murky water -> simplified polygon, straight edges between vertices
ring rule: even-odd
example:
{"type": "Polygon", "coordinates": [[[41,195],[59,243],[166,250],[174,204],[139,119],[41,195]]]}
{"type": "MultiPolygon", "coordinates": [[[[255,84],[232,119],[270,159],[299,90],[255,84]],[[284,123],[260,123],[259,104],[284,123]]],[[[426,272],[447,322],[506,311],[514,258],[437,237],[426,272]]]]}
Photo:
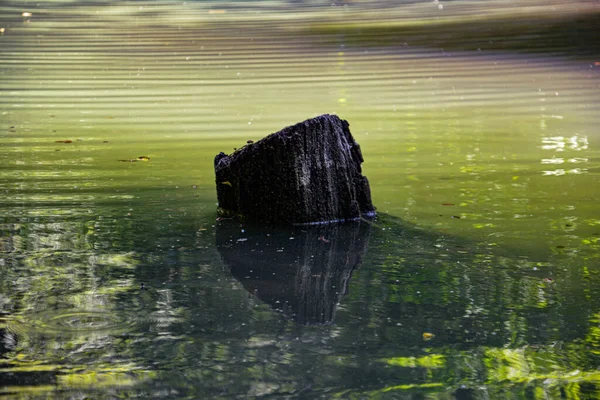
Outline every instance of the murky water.
{"type": "Polygon", "coordinates": [[[390,2],[307,3],[247,2],[54,2],[6,1],[0,4],[0,245],[0,396],[7,398],[433,398],[597,398],[600,394],[600,141],[600,45],[595,30],[599,8],[594,2],[543,5],[460,1],[397,4],[390,2]],[[380,216],[376,222],[305,228],[264,228],[216,220],[213,156],[323,112],[346,119],[365,156],[364,168],[380,216]]]}

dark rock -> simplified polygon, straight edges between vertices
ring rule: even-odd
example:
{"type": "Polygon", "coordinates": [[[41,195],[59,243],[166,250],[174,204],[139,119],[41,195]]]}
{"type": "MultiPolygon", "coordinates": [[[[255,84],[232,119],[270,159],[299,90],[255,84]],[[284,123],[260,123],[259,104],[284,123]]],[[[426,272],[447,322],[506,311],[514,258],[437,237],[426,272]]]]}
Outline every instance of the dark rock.
{"type": "Polygon", "coordinates": [[[283,129],[254,143],[250,143],[230,155],[221,153],[215,157],[215,169],[218,201],[221,213],[227,216],[238,215],[248,220],[272,223],[295,223],[304,224],[356,219],[364,215],[374,215],[368,180],[362,175],[361,166],[363,159],[360,147],[350,132],[348,122],[333,115],[326,114],[283,129]]]}
{"type": "Polygon", "coordinates": [[[241,226],[233,221],[224,221],[217,225],[216,238],[217,248],[233,277],[239,281],[247,291],[274,309],[289,317],[299,324],[324,324],[333,322],[337,306],[347,292],[353,271],[361,265],[367,249],[371,232],[371,224],[364,221],[354,221],[338,224],[280,227],[266,228],[258,224],[241,226]]]}

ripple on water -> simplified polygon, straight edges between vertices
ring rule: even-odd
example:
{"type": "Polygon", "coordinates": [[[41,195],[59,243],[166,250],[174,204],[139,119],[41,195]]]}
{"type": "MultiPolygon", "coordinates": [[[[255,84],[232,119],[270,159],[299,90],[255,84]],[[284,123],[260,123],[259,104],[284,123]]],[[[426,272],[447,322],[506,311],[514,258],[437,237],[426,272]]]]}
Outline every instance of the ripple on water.
{"type": "Polygon", "coordinates": [[[136,321],[135,318],[130,318],[110,312],[94,310],[67,310],[55,313],[50,312],[16,315],[10,318],[7,322],[7,326],[10,331],[20,335],[36,335],[40,334],[51,335],[99,333],[109,334],[121,334],[133,330],[136,321]]]}

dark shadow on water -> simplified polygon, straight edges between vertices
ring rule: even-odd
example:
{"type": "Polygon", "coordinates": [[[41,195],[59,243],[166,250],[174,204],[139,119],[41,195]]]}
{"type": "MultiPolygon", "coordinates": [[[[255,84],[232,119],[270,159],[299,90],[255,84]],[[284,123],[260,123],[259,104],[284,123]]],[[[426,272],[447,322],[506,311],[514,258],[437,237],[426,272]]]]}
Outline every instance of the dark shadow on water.
{"type": "Polygon", "coordinates": [[[320,324],[333,322],[337,304],[347,292],[350,279],[354,270],[359,268],[366,253],[371,231],[371,223],[360,221],[314,226],[279,228],[243,225],[241,229],[239,223],[229,221],[219,225],[216,234],[216,244],[225,264],[229,267],[232,275],[241,282],[245,289],[276,310],[282,312],[301,324],[320,324]]]}
{"type": "MultiPolygon", "coordinates": [[[[478,240],[452,236],[419,227],[394,216],[379,214],[375,220],[310,227],[262,227],[228,220],[216,222],[211,205],[191,216],[195,199],[190,188],[189,200],[149,193],[137,202],[99,209],[91,213],[40,216],[14,212],[0,220],[0,248],[3,260],[0,272],[0,340],[0,380],[13,390],[52,384],[69,395],[83,389],[71,382],[83,371],[97,373],[110,364],[110,376],[137,377],[141,386],[121,389],[144,398],[182,398],[252,398],[257,380],[267,382],[274,397],[303,393],[307,399],[337,392],[342,399],[348,390],[367,398],[403,385],[414,399],[430,391],[451,390],[456,398],[481,398],[480,386],[495,394],[509,390],[517,394],[542,385],[548,365],[567,373],[597,370],[597,350],[598,277],[579,268],[582,258],[549,258],[543,248],[538,255],[524,255],[517,249],[498,249],[483,236],[478,240]],[[540,375],[534,386],[507,382],[503,374],[505,363],[540,375]]],[[[591,377],[580,388],[596,395],[591,377]]],[[[84,390],[100,395],[105,389],[91,384],[84,390]]],[[[127,380],[113,380],[106,387],[121,387],[127,380]]]]}
{"type": "Polygon", "coordinates": [[[600,12],[590,12],[559,15],[496,17],[475,17],[471,19],[441,19],[437,22],[383,26],[366,26],[347,24],[316,25],[311,28],[311,32],[321,35],[324,41],[335,41],[339,35],[343,35],[345,42],[366,46],[375,46],[404,45],[428,47],[439,49],[467,51],[484,50],[520,52],[528,54],[545,54],[562,55],[575,58],[588,59],[597,55],[600,49],[600,41],[596,31],[600,21],[600,12]]]}
{"type": "Polygon", "coordinates": [[[216,246],[224,263],[232,275],[250,293],[277,311],[282,313],[300,324],[325,324],[334,322],[337,305],[347,293],[353,272],[361,267],[371,241],[373,245],[369,259],[408,257],[408,263],[418,269],[433,263],[441,253],[447,259],[469,261],[475,252],[487,251],[464,239],[446,236],[420,229],[393,216],[381,214],[375,219],[313,226],[297,226],[279,227],[242,223],[232,220],[221,221],[216,227],[216,246]]]}

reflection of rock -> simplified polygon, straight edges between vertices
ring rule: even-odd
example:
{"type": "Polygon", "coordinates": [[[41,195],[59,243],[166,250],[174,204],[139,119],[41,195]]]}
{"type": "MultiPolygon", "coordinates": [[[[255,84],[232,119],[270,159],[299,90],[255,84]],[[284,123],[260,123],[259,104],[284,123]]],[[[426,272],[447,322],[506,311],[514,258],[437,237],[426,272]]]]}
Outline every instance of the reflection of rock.
{"type": "Polygon", "coordinates": [[[368,179],[362,175],[361,166],[363,159],[360,147],[351,134],[348,122],[333,115],[323,115],[286,128],[248,145],[228,156],[222,152],[214,158],[218,200],[221,210],[227,213],[240,214],[248,220],[264,222],[306,223],[339,220],[356,219],[363,215],[374,215],[368,179]]]}
{"type": "Polygon", "coordinates": [[[9,352],[15,349],[17,341],[16,334],[12,333],[5,329],[0,329],[0,357],[9,352]]]}
{"type": "Polygon", "coordinates": [[[331,322],[334,317],[336,305],[347,291],[349,281],[354,269],[360,266],[367,247],[370,234],[370,224],[357,221],[348,223],[302,227],[276,228],[264,228],[248,226],[240,228],[239,224],[223,223],[217,229],[217,246],[225,262],[229,267],[233,276],[240,281],[247,290],[272,307],[291,316],[299,323],[306,324],[331,322]]]}

